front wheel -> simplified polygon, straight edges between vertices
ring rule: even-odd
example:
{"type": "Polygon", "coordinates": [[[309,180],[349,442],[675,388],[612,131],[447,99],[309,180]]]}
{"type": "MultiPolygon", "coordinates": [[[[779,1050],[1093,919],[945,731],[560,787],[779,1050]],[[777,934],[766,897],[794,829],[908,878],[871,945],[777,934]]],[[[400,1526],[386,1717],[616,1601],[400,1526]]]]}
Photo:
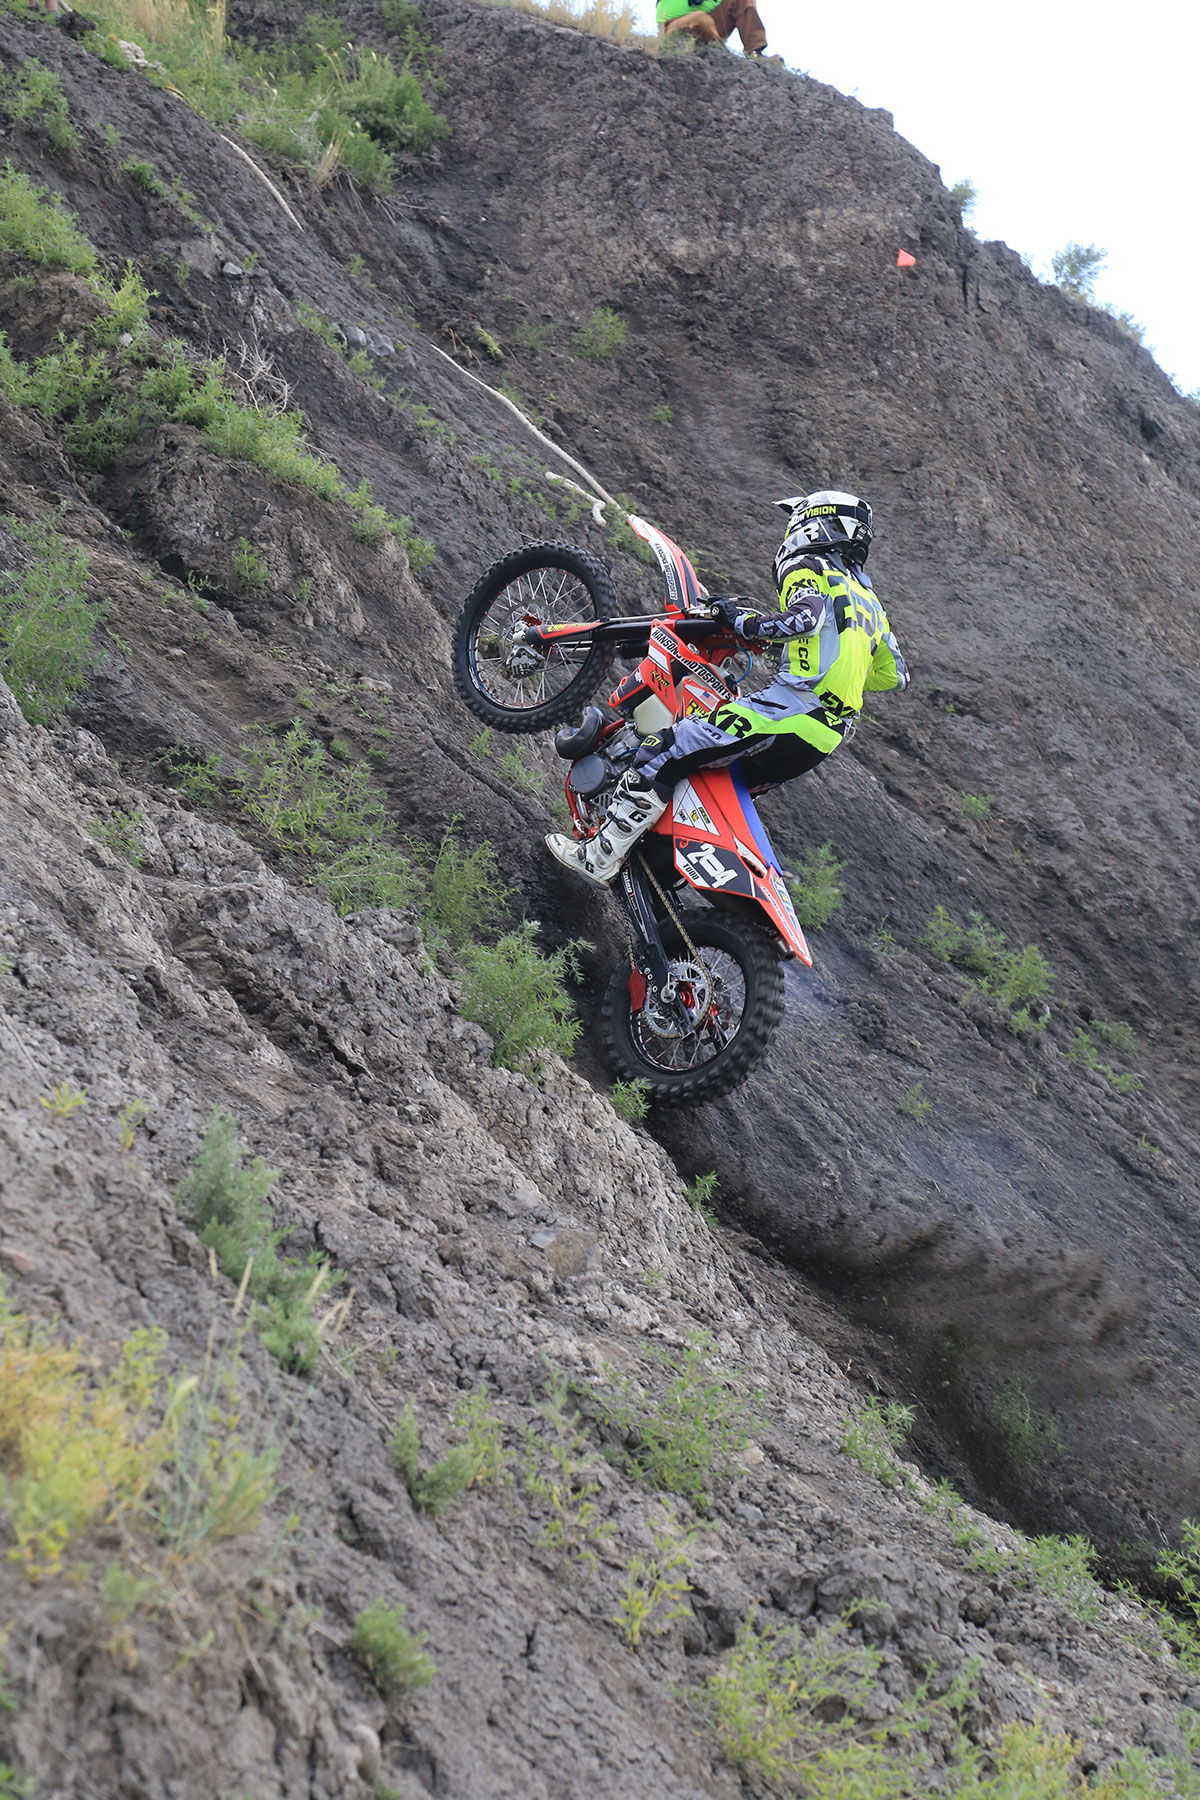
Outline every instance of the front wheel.
{"type": "Polygon", "coordinates": [[[615,645],[582,639],[546,647],[526,645],[521,639],[526,628],[593,624],[619,615],[616,590],[607,568],[585,551],[563,544],[537,543],[510,553],[487,570],[470,593],[456,620],[453,643],[454,686],[468,707],[490,727],[512,733],[539,731],[571,717],[596,691],[614,662],[615,645]]]}
{"type": "Polygon", "coordinates": [[[739,919],[690,913],[683,916],[695,955],[674,926],[664,926],[662,937],[680,997],[688,1015],[687,1024],[647,994],[640,1010],[635,1010],[629,968],[618,967],[609,985],[602,1010],[602,1028],[608,1057],[620,1078],[648,1082],[650,1099],[663,1104],[685,1104],[711,1099],[742,1083],[765,1054],[782,1015],[784,982],[779,950],[765,931],[739,919]]]}

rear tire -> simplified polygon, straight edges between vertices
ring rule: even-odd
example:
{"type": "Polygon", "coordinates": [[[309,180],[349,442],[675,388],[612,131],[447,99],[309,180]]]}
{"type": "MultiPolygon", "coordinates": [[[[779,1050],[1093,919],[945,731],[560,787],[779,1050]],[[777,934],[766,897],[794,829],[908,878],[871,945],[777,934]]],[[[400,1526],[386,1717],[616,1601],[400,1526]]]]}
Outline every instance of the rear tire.
{"type": "Polygon", "coordinates": [[[583,550],[563,544],[537,543],[512,552],[491,566],[474,586],[456,620],[453,642],[453,673],[456,689],[468,708],[489,726],[508,733],[536,732],[572,717],[595,692],[615,661],[616,647],[606,642],[543,653],[514,648],[510,638],[522,620],[535,619],[542,625],[586,624],[619,616],[619,605],[613,579],[602,563],[583,550]]]}
{"type": "MultiPolygon", "coordinates": [[[[702,979],[709,982],[699,1029],[689,1035],[645,1005],[640,1013],[633,1012],[628,967],[618,967],[610,982],[602,1008],[602,1033],[609,1060],[621,1079],[647,1081],[650,1100],[667,1105],[692,1104],[717,1097],[742,1083],[767,1051],[782,1016],[784,984],[780,950],[768,933],[743,920],[708,914],[685,914],[686,927],[704,965],[702,979]]],[[[663,946],[673,963],[691,964],[691,955],[675,926],[662,927],[663,946]]]]}

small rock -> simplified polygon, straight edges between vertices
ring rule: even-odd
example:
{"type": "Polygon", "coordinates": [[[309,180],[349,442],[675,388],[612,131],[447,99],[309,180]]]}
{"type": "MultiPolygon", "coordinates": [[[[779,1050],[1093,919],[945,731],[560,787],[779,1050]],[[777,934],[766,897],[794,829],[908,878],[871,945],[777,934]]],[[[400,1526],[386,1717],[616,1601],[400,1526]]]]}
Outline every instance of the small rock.
{"type": "Polygon", "coordinates": [[[360,327],[353,325],[343,329],[343,334],[346,342],[355,350],[366,350],[368,346],[368,340],[365,331],[360,327]]]}
{"type": "Polygon", "coordinates": [[[394,355],[395,351],[394,343],[388,338],[381,336],[372,336],[368,346],[370,354],[377,357],[394,355]]]}
{"type": "Polygon", "coordinates": [[[245,272],[242,265],[231,259],[226,259],[221,266],[221,275],[231,279],[242,277],[245,272]]]}
{"type": "Polygon", "coordinates": [[[557,1234],[553,1228],[544,1227],[532,1234],[531,1241],[535,1248],[547,1249],[554,1241],[557,1234]]]}
{"type": "Polygon", "coordinates": [[[30,1274],[34,1271],[35,1265],[32,1259],[26,1254],[10,1246],[0,1245],[0,1258],[6,1262],[18,1273],[24,1275],[30,1274]]]}
{"type": "Polygon", "coordinates": [[[379,1737],[373,1728],[366,1724],[359,1724],[353,1730],[354,1756],[358,1772],[364,1781],[374,1785],[378,1782],[381,1771],[381,1745],[379,1737]]]}
{"type": "Polygon", "coordinates": [[[736,1502],[733,1508],[735,1515],[745,1523],[749,1525],[756,1525],[762,1522],[765,1516],[763,1510],[754,1504],[746,1502],[736,1502]]]}
{"type": "Polygon", "coordinates": [[[181,647],[170,647],[165,652],[166,655],[173,658],[181,658],[185,657],[187,653],[185,649],[181,647]]]}

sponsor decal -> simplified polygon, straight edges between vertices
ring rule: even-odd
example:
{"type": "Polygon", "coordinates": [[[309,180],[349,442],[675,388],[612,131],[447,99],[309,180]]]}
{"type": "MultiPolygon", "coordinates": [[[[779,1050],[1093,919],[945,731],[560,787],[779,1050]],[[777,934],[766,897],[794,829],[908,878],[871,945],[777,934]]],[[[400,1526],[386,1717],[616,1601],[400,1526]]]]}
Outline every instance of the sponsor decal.
{"type": "Polygon", "coordinates": [[[673,800],[672,817],[676,823],[689,825],[694,829],[705,832],[715,837],[719,832],[690,781],[684,781],[678,788],[673,800]]]}
{"type": "Polygon", "coordinates": [[[776,900],[785,916],[799,930],[799,924],[789,892],[785,882],[778,870],[771,868],[770,873],[770,881],[776,900]]]}
{"type": "Polygon", "coordinates": [[[702,844],[679,849],[679,859],[685,870],[698,884],[717,889],[721,889],[738,880],[739,872],[736,867],[729,866],[716,846],[702,844]]]}

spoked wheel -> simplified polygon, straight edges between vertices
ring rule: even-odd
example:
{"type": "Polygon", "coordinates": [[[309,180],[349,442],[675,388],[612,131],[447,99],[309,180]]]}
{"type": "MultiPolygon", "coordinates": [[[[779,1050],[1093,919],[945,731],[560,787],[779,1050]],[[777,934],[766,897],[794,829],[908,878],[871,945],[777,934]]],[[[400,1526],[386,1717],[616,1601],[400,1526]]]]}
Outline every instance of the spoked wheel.
{"type": "Polygon", "coordinates": [[[456,688],[467,706],[491,727],[513,733],[537,731],[571,717],[600,685],[615,659],[615,646],[585,639],[547,648],[523,643],[525,628],[591,624],[617,616],[619,609],[614,583],[605,566],[581,549],[545,542],[518,549],[494,564],[479,580],[458,615],[454,632],[453,669],[456,688]]]}
{"type": "Polygon", "coordinates": [[[611,1062],[622,1079],[647,1081],[651,1099],[664,1104],[692,1103],[717,1096],[740,1084],[765,1054],[783,1011],[783,974],[779,952],[768,934],[740,920],[690,912],[684,919],[696,955],[673,926],[663,927],[662,936],[687,1022],[648,996],[636,1011],[628,967],[618,967],[609,985],[602,1013],[604,1040],[611,1062]]]}

